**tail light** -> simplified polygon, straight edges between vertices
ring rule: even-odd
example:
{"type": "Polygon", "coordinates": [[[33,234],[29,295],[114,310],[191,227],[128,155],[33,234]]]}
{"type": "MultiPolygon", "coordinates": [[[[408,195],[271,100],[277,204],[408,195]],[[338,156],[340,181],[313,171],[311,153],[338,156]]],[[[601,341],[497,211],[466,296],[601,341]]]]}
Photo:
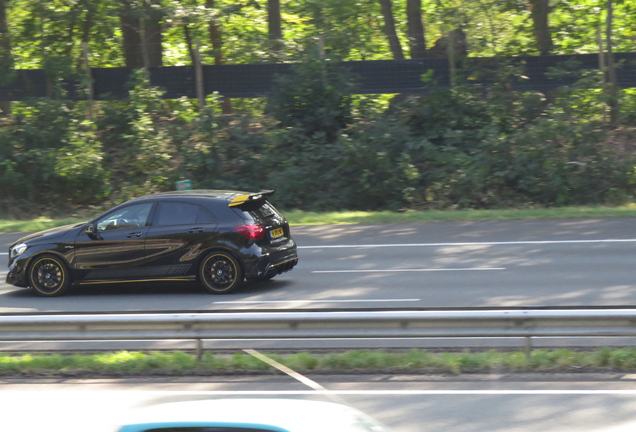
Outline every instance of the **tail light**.
{"type": "Polygon", "coordinates": [[[261,225],[253,224],[247,225],[240,225],[235,227],[235,230],[241,235],[249,240],[253,240],[254,241],[259,240],[264,238],[265,234],[265,230],[261,225]]]}

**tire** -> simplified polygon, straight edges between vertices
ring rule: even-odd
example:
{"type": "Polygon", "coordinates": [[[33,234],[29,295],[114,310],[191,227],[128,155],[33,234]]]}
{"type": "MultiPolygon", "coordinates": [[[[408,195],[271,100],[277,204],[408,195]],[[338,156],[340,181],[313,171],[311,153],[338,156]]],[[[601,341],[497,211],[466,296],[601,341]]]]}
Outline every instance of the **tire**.
{"type": "Polygon", "coordinates": [[[241,266],[235,258],[228,253],[222,252],[213,252],[203,259],[199,268],[199,281],[202,286],[211,293],[220,294],[228,293],[238,288],[243,282],[243,271],[241,266]]]}
{"type": "Polygon", "coordinates": [[[35,258],[33,262],[29,267],[28,276],[31,288],[40,296],[49,297],[61,296],[68,292],[71,286],[71,282],[70,273],[67,266],[62,259],[52,255],[42,255],[35,258]]]}

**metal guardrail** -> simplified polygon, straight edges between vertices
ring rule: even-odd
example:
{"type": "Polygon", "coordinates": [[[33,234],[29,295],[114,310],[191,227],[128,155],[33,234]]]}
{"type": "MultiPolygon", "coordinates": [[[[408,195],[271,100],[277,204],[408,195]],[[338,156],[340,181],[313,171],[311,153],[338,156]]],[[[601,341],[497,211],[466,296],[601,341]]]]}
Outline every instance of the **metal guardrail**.
{"type": "Polygon", "coordinates": [[[613,337],[636,336],[636,309],[624,309],[602,310],[584,309],[580,310],[490,310],[468,311],[383,311],[361,312],[272,312],[222,313],[134,314],[0,316],[0,341],[156,340],[183,339],[195,340],[197,353],[201,354],[203,339],[223,339],[366,338],[398,338],[522,337],[526,338],[526,351],[531,350],[531,337],[613,337]]]}

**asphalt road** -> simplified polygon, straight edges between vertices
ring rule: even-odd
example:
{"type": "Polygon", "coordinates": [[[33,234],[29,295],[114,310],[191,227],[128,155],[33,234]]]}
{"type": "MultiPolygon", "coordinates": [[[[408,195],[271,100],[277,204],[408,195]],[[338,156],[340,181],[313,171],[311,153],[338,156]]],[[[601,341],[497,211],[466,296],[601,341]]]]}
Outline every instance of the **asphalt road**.
{"type": "Polygon", "coordinates": [[[569,376],[503,376],[491,375],[451,378],[390,375],[372,376],[308,376],[326,389],[329,395],[321,394],[286,376],[260,377],[198,377],[171,379],[69,380],[52,379],[18,380],[0,379],[0,405],[2,409],[0,428],[7,431],[102,432],[112,431],[122,416],[135,408],[167,402],[210,398],[265,397],[325,400],[336,397],[374,417],[399,432],[426,432],[433,431],[456,432],[553,432],[632,431],[636,426],[636,384],[634,375],[592,376],[569,374],[569,376]]]}
{"type": "MultiPolygon", "coordinates": [[[[604,219],[477,222],[292,227],[292,234],[299,244],[300,263],[293,271],[279,276],[267,283],[248,284],[238,292],[226,295],[209,295],[192,283],[173,283],[88,286],[77,288],[70,296],[49,299],[36,297],[29,291],[0,283],[0,313],[18,313],[57,311],[80,312],[255,309],[390,308],[420,308],[580,306],[636,306],[636,282],[633,271],[636,248],[636,219],[632,218],[604,219]]],[[[23,234],[0,234],[0,260],[6,259],[7,246],[23,234]]],[[[1,270],[0,279],[4,280],[7,270],[1,270]]]]}

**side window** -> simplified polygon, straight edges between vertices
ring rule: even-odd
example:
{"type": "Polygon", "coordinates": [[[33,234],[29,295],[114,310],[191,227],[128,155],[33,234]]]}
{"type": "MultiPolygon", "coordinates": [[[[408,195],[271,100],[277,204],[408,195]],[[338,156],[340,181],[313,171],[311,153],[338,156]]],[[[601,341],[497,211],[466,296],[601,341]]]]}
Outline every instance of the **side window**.
{"type": "Polygon", "coordinates": [[[159,216],[156,225],[161,226],[180,225],[193,224],[197,223],[198,214],[200,207],[197,205],[187,203],[173,202],[161,202],[159,209],[159,216]]]}
{"type": "Polygon", "coordinates": [[[212,213],[202,207],[199,207],[197,215],[196,222],[198,224],[212,224],[216,223],[216,219],[212,213]]]}
{"type": "Polygon", "coordinates": [[[141,204],[136,204],[122,208],[108,215],[96,223],[97,231],[100,232],[118,229],[128,229],[142,227],[146,225],[153,203],[145,203],[141,204]]]}

